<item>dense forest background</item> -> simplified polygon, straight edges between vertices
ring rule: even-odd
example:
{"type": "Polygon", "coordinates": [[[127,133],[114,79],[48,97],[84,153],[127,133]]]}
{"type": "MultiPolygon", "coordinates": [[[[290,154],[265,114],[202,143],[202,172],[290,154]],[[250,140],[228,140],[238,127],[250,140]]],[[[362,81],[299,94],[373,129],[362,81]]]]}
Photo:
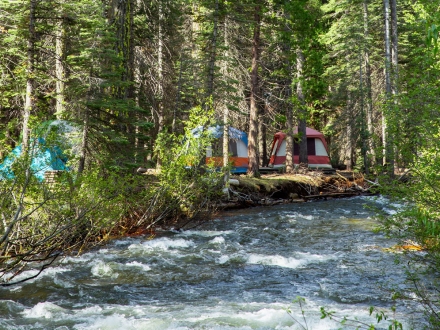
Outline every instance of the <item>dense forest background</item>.
{"type": "Polygon", "coordinates": [[[29,0],[0,0],[0,161],[21,143],[23,152],[12,165],[15,177],[0,181],[0,285],[13,285],[15,277],[37,261],[42,271],[61,255],[80,253],[91,246],[119,235],[153,233],[154,227],[170,219],[189,222],[202,211],[210,215],[217,202],[229,194],[227,175],[214,171],[199,172],[197,166],[185,170],[190,160],[194,165],[203,157],[210,138],[200,136],[197,143],[190,144],[189,130],[200,125],[231,125],[248,133],[249,177],[258,177],[259,167],[267,164],[270,144],[275,132],[284,130],[288,134],[286,171],[294,170],[289,161],[289,148],[293,153],[293,139],[299,139],[301,163],[307,163],[305,126],[324,132],[328,142],[333,166],[363,172],[375,189],[389,198],[397,197],[403,208],[394,214],[384,216],[381,230],[425,252],[411,255],[413,262],[408,262],[408,281],[414,284],[413,293],[399,293],[399,297],[418,299],[426,308],[429,319],[436,330],[440,327],[438,284],[429,280],[440,273],[440,72],[439,37],[440,9],[438,1],[426,0],[29,0]],[[32,160],[28,156],[44,122],[63,119],[80,128],[69,157],[71,171],[62,171],[56,183],[38,181],[31,174],[32,160]],[[139,167],[162,169],[156,177],[135,175],[139,167]],[[293,136],[293,126],[298,126],[299,135],[293,136]],[[193,146],[183,152],[183,142],[193,146]]]}
{"type": "Polygon", "coordinates": [[[311,127],[324,132],[330,145],[333,165],[359,169],[368,173],[385,164],[397,168],[407,168],[420,148],[432,140],[438,127],[439,61],[437,50],[438,5],[435,1],[381,0],[322,1],[318,0],[248,0],[238,1],[216,0],[106,0],[100,1],[2,0],[0,10],[0,159],[22,141],[26,144],[32,129],[45,120],[62,119],[77,122],[84,128],[79,170],[98,164],[130,170],[139,166],[154,167],[161,161],[155,150],[159,134],[181,134],[193,108],[210,109],[213,122],[235,126],[249,134],[250,172],[258,172],[258,166],[267,164],[270,142],[275,131],[291,132],[292,126],[311,127]]]}

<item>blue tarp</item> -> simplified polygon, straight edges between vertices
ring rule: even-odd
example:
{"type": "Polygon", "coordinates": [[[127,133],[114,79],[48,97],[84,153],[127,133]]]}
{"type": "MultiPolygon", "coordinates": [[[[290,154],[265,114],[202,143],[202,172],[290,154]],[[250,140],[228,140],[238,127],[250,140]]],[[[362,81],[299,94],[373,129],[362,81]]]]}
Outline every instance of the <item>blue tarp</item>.
{"type": "MultiPolygon", "coordinates": [[[[40,137],[41,138],[33,139],[30,142],[29,154],[31,158],[30,168],[34,176],[40,181],[44,180],[45,171],[68,170],[70,169],[66,166],[67,158],[58,146],[47,146],[45,139],[40,137]]],[[[22,145],[20,144],[19,146],[15,147],[0,165],[0,180],[16,178],[12,168],[15,161],[22,154],[22,145]]]]}

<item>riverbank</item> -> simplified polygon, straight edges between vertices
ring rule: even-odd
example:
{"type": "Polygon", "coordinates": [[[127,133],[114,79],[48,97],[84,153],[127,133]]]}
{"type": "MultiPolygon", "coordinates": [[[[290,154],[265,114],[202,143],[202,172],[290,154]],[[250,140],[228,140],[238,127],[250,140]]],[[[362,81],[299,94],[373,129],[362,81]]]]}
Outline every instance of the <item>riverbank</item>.
{"type": "MultiPolygon", "coordinates": [[[[281,204],[296,203],[302,203],[313,200],[322,199],[326,200],[373,194],[370,188],[370,184],[361,173],[345,171],[337,171],[332,174],[327,174],[317,171],[308,171],[304,173],[291,174],[281,173],[263,174],[257,178],[240,175],[231,176],[228,189],[223,189],[223,193],[199,207],[189,208],[182,199],[179,200],[180,206],[175,212],[169,213],[170,217],[157,222],[153,221],[156,225],[138,226],[131,227],[125,223],[124,228],[131,228],[125,235],[134,236],[148,234],[154,234],[158,228],[167,229],[172,228],[182,230],[194,228],[227,210],[242,209],[259,206],[268,207],[281,204]]],[[[169,207],[169,203],[164,207],[169,207]]]]}
{"type": "Polygon", "coordinates": [[[362,174],[348,171],[337,171],[333,174],[324,174],[320,172],[311,171],[304,174],[265,174],[258,178],[251,178],[244,175],[232,177],[232,183],[229,188],[229,197],[225,198],[220,208],[224,209],[248,207],[253,206],[267,206],[288,203],[299,203],[315,199],[329,199],[355,196],[360,195],[371,194],[370,185],[362,174]]]}

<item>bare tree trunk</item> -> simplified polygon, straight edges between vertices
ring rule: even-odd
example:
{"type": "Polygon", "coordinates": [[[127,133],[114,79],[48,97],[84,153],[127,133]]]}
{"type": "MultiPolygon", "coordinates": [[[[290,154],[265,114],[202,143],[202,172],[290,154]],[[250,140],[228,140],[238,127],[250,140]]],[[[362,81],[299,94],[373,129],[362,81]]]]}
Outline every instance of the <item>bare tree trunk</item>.
{"type": "Polygon", "coordinates": [[[259,166],[265,166],[267,163],[267,152],[266,131],[266,126],[264,121],[265,115],[265,107],[260,107],[260,113],[258,121],[258,143],[259,149],[258,147],[259,153],[258,151],[259,159],[259,166]]]}
{"type": "Polygon", "coordinates": [[[29,35],[27,45],[27,73],[26,90],[25,103],[23,115],[22,134],[22,149],[24,153],[27,153],[29,145],[29,124],[30,114],[33,109],[34,103],[33,99],[34,97],[34,77],[35,55],[35,39],[36,41],[35,27],[36,17],[35,19],[37,0],[30,0],[29,5],[30,5],[29,22],[29,35]]]}
{"type": "Polygon", "coordinates": [[[397,7],[396,0],[391,0],[391,46],[392,44],[391,51],[392,73],[393,77],[392,78],[392,92],[393,96],[397,96],[398,92],[398,30],[397,11],[397,7]]]}
{"type": "MultiPolygon", "coordinates": [[[[292,105],[290,101],[288,101],[288,105],[286,111],[286,124],[287,128],[286,137],[286,173],[292,173],[294,170],[294,144],[293,131],[294,127],[293,122],[293,112],[292,105]]],[[[285,86],[286,90],[286,100],[290,100],[292,92],[290,79],[288,82],[288,86],[285,86]]],[[[291,74],[291,68],[289,62],[289,69],[288,67],[289,77],[291,74]]]]}
{"type": "MultiPolygon", "coordinates": [[[[58,119],[62,119],[65,111],[65,101],[64,97],[65,81],[65,70],[64,66],[65,52],[65,26],[64,19],[60,19],[57,23],[56,36],[55,35],[56,41],[56,59],[55,63],[56,81],[56,112],[55,114],[58,119]]],[[[63,1],[61,1],[61,5],[63,5],[63,1]]],[[[63,14],[61,12],[61,17],[63,14]]]]}
{"type": "Polygon", "coordinates": [[[88,138],[89,122],[89,109],[85,107],[85,110],[83,122],[83,129],[82,140],[79,159],[77,172],[78,171],[79,176],[82,174],[85,168],[86,157],[87,153],[88,138]]]}
{"type": "Polygon", "coordinates": [[[213,33],[211,42],[209,58],[208,69],[208,75],[206,91],[206,100],[209,101],[209,98],[213,95],[214,89],[215,67],[217,52],[217,45],[218,23],[218,15],[219,5],[218,0],[216,0],[215,4],[214,21],[213,33]]]}
{"type": "Polygon", "coordinates": [[[369,174],[369,166],[367,154],[367,140],[368,136],[366,132],[365,125],[366,118],[365,114],[364,103],[364,97],[363,78],[363,74],[362,65],[363,61],[362,56],[362,50],[359,55],[359,76],[360,104],[360,109],[361,131],[361,152],[363,159],[363,165],[366,176],[369,174]]]}
{"type": "Polygon", "coordinates": [[[367,147],[369,151],[372,155],[372,159],[375,160],[376,158],[375,146],[371,138],[371,136],[374,130],[373,123],[373,113],[372,90],[371,75],[370,54],[368,45],[369,33],[369,21],[368,4],[368,0],[364,0],[363,4],[364,28],[364,37],[367,43],[367,44],[364,50],[365,73],[366,97],[366,104],[367,136],[367,147]]]}
{"type": "MultiPolygon", "coordinates": [[[[224,105],[223,120],[223,167],[226,169],[229,164],[229,110],[227,104],[224,105]]],[[[229,55],[228,49],[229,45],[228,34],[228,22],[227,17],[225,18],[224,27],[225,59],[228,59],[229,55]]],[[[222,66],[223,76],[225,79],[229,76],[228,64],[226,60],[223,60],[222,66]]],[[[225,170],[224,177],[224,185],[227,189],[229,186],[230,172],[225,170]]]]}
{"type": "Polygon", "coordinates": [[[390,35],[390,9],[389,0],[384,0],[385,33],[385,68],[386,100],[386,109],[383,115],[382,124],[382,129],[384,153],[384,163],[387,164],[387,169],[390,176],[394,176],[394,158],[391,137],[389,133],[388,118],[391,112],[390,110],[391,104],[391,95],[392,91],[391,82],[391,58],[390,35]]]}
{"type": "MultiPolygon", "coordinates": [[[[228,167],[229,163],[229,129],[228,120],[229,112],[227,106],[225,106],[223,117],[224,126],[223,127],[223,166],[225,170],[228,167]]],[[[224,185],[225,187],[229,187],[229,183],[230,173],[229,169],[224,171],[224,185]]]]}
{"type": "MultiPolygon", "coordinates": [[[[291,51],[291,46],[288,40],[284,45],[284,52],[288,55],[286,61],[287,73],[287,77],[284,88],[285,88],[285,99],[287,104],[285,112],[286,114],[286,124],[287,128],[286,137],[286,173],[293,173],[294,169],[294,137],[293,108],[291,100],[292,94],[292,79],[293,75],[292,70],[292,65],[290,57],[291,51]]],[[[287,23],[286,23],[283,31],[287,34],[290,34],[290,28],[287,23]]],[[[286,22],[291,21],[290,20],[290,14],[286,9],[285,16],[286,22]]],[[[285,5],[290,1],[286,0],[285,5]]]]}
{"type": "Polygon", "coordinates": [[[297,77],[298,81],[297,86],[297,95],[299,103],[298,122],[298,134],[300,135],[299,152],[299,163],[308,166],[307,134],[306,136],[307,119],[307,111],[305,105],[305,98],[303,92],[303,88],[302,84],[304,63],[304,55],[301,49],[299,47],[297,50],[297,77]]]}
{"type": "Polygon", "coordinates": [[[183,55],[180,56],[179,71],[179,75],[177,87],[176,96],[176,100],[175,105],[173,110],[172,131],[175,134],[177,129],[176,124],[178,115],[180,111],[181,94],[182,88],[182,77],[183,63],[182,65],[183,59],[183,55]]]}
{"type": "Polygon", "coordinates": [[[347,170],[352,170],[353,166],[353,137],[352,128],[353,124],[352,119],[352,103],[351,94],[352,93],[348,92],[347,101],[347,107],[346,111],[347,115],[347,119],[346,128],[347,126],[346,135],[347,142],[346,145],[346,149],[344,155],[344,159],[347,170]]]}
{"type": "MultiPolygon", "coordinates": [[[[163,36],[163,21],[164,17],[163,12],[163,6],[162,1],[158,1],[159,8],[158,9],[159,13],[158,14],[159,18],[158,23],[158,47],[157,52],[158,68],[157,66],[158,74],[158,81],[157,104],[157,119],[158,121],[157,126],[157,130],[158,134],[162,132],[164,128],[164,116],[165,118],[164,109],[164,105],[163,100],[164,96],[164,92],[163,63],[163,49],[164,45],[163,36]]],[[[162,164],[161,158],[158,155],[157,162],[157,168],[160,169],[162,164]]]]}
{"type": "MultiPolygon", "coordinates": [[[[391,85],[393,100],[394,109],[393,113],[397,110],[398,106],[398,32],[397,9],[397,0],[391,0],[391,64],[391,75],[392,73],[391,81],[391,85]]],[[[394,175],[394,168],[396,164],[397,153],[395,147],[395,139],[398,140],[398,136],[399,132],[397,125],[397,119],[393,114],[394,120],[394,126],[395,126],[393,135],[394,137],[392,140],[392,157],[390,161],[390,166],[393,170],[394,175]]]]}
{"type": "Polygon", "coordinates": [[[258,73],[259,59],[260,27],[260,16],[261,8],[259,3],[257,0],[254,10],[254,32],[253,36],[251,78],[250,113],[249,131],[248,148],[248,155],[249,161],[248,174],[251,176],[259,176],[259,166],[257,145],[258,133],[258,109],[259,87],[259,80],[258,73]]]}

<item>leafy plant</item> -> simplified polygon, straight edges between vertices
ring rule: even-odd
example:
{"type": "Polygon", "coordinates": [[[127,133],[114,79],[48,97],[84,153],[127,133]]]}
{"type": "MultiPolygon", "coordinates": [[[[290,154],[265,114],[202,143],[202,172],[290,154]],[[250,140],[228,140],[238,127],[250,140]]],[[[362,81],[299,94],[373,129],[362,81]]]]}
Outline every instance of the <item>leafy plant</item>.
{"type": "MultiPolygon", "coordinates": [[[[362,329],[371,330],[376,330],[376,325],[366,323],[359,320],[350,318],[346,316],[341,316],[337,315],[335,311],[328,311],[325,307],[321,307],[320,310],[321,315],[321,319],[328,318],[338,323],[344,327],[340,329],[345,329],[352,328],[358,330],[362,329]]],[[[391,330],[403,330],[403,326],[398,320],[394,319],[389,319],[387,314],[382,310],[380,310],[374,307],[370,307],[369,311],[369,315],[375,317],[378,324],[385,321],[389,324],[388,329],[391,330]]],[[[304,330],[309,330],[305,313],[303,306],[304,306],[306,302],[305,298],[299,296],[291,302],[294,304],[297,304],[300,309],[302,317],[302,323],[293,316],[291,307],[287,308],[286,310],[290,317],[304,330]]],[[[393,306],[392,311],[395,312],[395,308],[393,306]]]]}

